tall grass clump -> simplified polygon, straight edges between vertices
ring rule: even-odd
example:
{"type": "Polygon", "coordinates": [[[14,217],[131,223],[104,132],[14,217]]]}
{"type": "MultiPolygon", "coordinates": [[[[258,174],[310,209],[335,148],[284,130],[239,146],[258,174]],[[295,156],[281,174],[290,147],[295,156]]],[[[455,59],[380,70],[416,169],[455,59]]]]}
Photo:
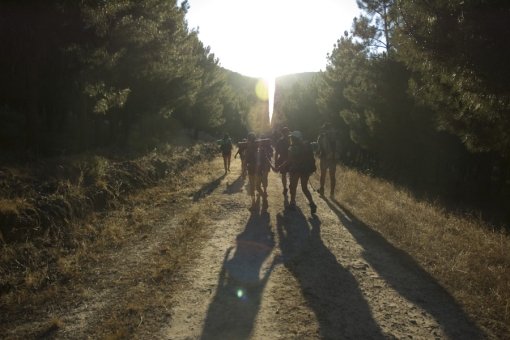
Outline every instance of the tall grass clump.
{"type": "Polygon", "coordinates": [[[475,215],[448,213],[444,208],[437,204],[417,200],[407,191],[381,179],[376,179],[353,170],[341,168],[337,175],[338,189],[336,196],[341,204],[367,226],[379,232],[391,243],[409,254],[440,283],[444,286],[472,317],[480,321],[482,325],[501,338],[510,338],[510,236],[503,230],[497,229],[475,215]]]}

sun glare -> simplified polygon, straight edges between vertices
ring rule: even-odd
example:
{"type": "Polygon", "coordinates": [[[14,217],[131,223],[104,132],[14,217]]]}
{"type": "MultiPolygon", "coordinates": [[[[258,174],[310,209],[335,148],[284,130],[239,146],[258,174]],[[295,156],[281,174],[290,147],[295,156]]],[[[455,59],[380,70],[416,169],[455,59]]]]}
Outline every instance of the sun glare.
{"type": "Polygon", "coordinates": [[[344,31],[350,29],[353,19],[359,12],[355,0],[332,1],[328,0],[317,0],[313,2],[302,0],[263,0],[255,1],[223,0],[189,0],[190,8],[186,16],[190,27],[199,27],[199,37],[219,59],[222,67],[249,77],[264,78],[267,82],[270,120],[272,119],[274,98],[275,77],[302,72],[317,72],[326,67],[326,54],[331,52],[334,44],[344,31]]]}
{"type": "Polygon", "coordinates": [[[274,105],[275,80],[275,77],[262,77],[257,83],[255,88],[255,92],[257,96],[260,100],[268,102],[269,120],[270,124],[271,124],[274,105]]]}
{"type": "Polygon", "coordinates": [[[275,85],[275,77],[270,77],[266,78],[268,90],[268,94],[269,116],[269,121],[271,125],[272,123],[272,118],[274,106],[275,85]]]}

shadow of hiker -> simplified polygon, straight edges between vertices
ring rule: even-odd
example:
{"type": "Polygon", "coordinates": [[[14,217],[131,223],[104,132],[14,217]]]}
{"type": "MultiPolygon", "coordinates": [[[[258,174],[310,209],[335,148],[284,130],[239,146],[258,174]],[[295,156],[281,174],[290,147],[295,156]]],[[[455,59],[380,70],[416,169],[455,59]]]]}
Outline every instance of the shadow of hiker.
{"type": "Polygon", "coordinates": [[[307,220],[300,210],[293,212],[284,212],[277,216],[277,228],[284,265],[289,269],[294,277],[299,281],[303,295],[309,306],[315,313],[320,326],[319,330],[322,337],[328,339],[388,339],[381,332],[379,327],[373,318],[371,311],[360,290],[357,282],[353,275],[339,264],[335,257],[324,244],[320,235],[321,222],[319,217],[314,217],[307,220]],[[308,222],[312,225],[311,231],[308,222]]]}
{"type": "Polygon", "coordinates": [[[336,199],[332,200],[335,204],[323,198],[330,208],[338,217],[343,226],[347,229],[356,240],[358,244],[364,248],[363,258],[370,264],[379,275],[383,279],[404,298],[428,312],[438,323],[447,335],[455,339],[483,339],[487,337],[468,317],[449,293],[406,252],[392,245],[378,232],[372,229],[354,216],[351,212],[340,204],[336,199]]]}
{"type": "Polygon", "coordinates": [[[224,179],[226,175],[223,175],[211,182],[203,185],[198,191],[189,195],[191,197],[193,197],[193,201],[197,201],[212,193],[216,188],[218,188],[221,183],[222,179],[224,179]]]}
{"type": "Polygon", "coordinates": [[[245,184],[244,181],[240,175],[235,181],[230,184],[231,183],[227,182],[225,191],[222,193],[226,194],[230,194],[229,195],[238,193],[244,191],[242,190],[245,184]]]}
{"type": "Polygon", "coordinates": [[[254,322],[260,308],[261,298],[269,277],[277,263],[274,259],[269,268],[263,266],[273,250],[275,245],[274,234],[271,230],[269,214],[259,215],[253,212],[243,232],[237,236],[235,251],[232,258],[228,259],[232,248],[228,249],[225,255],[225,259],[220,273],[216,293],[209,307],[202,333],[201,339],[248,339],[253,329],[254,322]]]}

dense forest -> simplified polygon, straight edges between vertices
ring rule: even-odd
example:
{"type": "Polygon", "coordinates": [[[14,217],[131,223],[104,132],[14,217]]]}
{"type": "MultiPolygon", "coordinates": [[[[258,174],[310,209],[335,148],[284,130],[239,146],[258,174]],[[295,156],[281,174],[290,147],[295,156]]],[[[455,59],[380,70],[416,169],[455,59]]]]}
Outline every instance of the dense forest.
{"type": "MultiPolygon", "coordinates": [[[[510,85],[507,80],[510,75],[510,4],[505,0],[426,1],[422,0],[356,0],[361,13],[339,39],[326,59],[324,72],[280,78],[276,85],[272,131],[284,125],[301,131],[309,139],[316,139],[323,122],[331,122],[342,135],[344,164],[393,181],[429,198],[439,197],[476,207],[495,208],[502,220],[509,217],[509,187],[507,180],[510,162],[510,85]]],[[[221,68],[220,60],[198,39],[198,31],[187,26],[188,3],[174,0],[44,1],[27,0],[0,2],[0,149],[4,155],[60,155],[113,146],[145,151],[154,149],[158,139],[180,128],[191,129],[197,138],[200,131],[215,136],[228,132],[237,140],[251,130],[266,131],[270,128],[267,116],[267,101],[259,99],[254,90],[258,80],[221,68]]]]}
{"type": "Polygon", "coordinates": [[[276,86],[274,121],[302,131],[305,137],[316,139],[323,123],[329,121],[340,131],[343,141],[343,163],[374,175],[383,177],[408,188],[421,197],[452,203],[470,212],[480,209],[489,214],[485,217],[498,223],[510,221],[509,186],[507,180],[510,161],[510,86],[507,80],[510,75],[510,47],[506,42],[510,40],[510,2],[494,0],[441,1],[391,0],[356,0],[361,13],[353,22],[351,30],[339,38],[333,50],[327,57],[327,67],[310,81],[305,77],[289,87],[282,84],[276,86]]]}
{"type": "Polygon", "coordinates": [[[256,80],[236,74],[221,67],[219,61],[199,39],[197,30],[188,28],[186,20],[188,3],[168,0],[116,1],[13,1],[0,3],[0,71],[2,75],[0,83],[0,147],[5,150],[34,154],[50,155],[79,152],[114,145],[150,151],[157,139],[179,127],[194,129],[196,137],[200,131],[214,135],[229,131],[239,138],[246,135],[251,115],[260,109],[260,101],[249,87],[256,80]]]}

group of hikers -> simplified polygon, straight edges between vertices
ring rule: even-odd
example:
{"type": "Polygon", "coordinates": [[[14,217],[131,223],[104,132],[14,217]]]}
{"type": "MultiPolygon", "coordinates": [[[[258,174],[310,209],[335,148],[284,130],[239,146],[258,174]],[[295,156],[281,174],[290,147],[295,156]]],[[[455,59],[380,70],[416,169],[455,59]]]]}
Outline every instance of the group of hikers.
{"type": "MultiPolygon", "coordinates": [[[[329,168],[330,184],[330,197],[334,198],[336,182],[336,166],[340,156],[340,139],[337,132],[332,128],[330,123],[325,123],[316,143],[311,143],[303,140],[301,132],[297,131],[290,132],[288,128],[284,127],[279,130],[281,137],[277,140],[274,151],[269,141],[263,133],[258,138],[254,132],[248,133],[247,138],[242,141],[234,158],[239,154],[242,164],[242,171],[241,175],[244,180],[248,174],[251,202],[250,210],[257,210],[255,191],[262,199],[262,209],[268,209],[267,191],[268,181],[268,175],[271,169],[281,175],[284,197],[290,190],[290,200],[285,209],[296,210],[296,194],[298,183],[301,182],[301,188],[303,193],[308,200],[312,215],[316,213],[317,207],[308,188],[309,176],[316,171],[314,152],[319,153],[320,163],[320,187],[317,191],[320,195],[324,195],[324,187],[327,173],[329,168]],[[274,152],[275,166],[271,161],[274,152]],[[287,175],[290,179],[287,184],[287,175]]],[[[224,161],[225,175],[230,171],[231,154],[233,147],[229,135],[225,134],[219,142],[224,161]]]]}

